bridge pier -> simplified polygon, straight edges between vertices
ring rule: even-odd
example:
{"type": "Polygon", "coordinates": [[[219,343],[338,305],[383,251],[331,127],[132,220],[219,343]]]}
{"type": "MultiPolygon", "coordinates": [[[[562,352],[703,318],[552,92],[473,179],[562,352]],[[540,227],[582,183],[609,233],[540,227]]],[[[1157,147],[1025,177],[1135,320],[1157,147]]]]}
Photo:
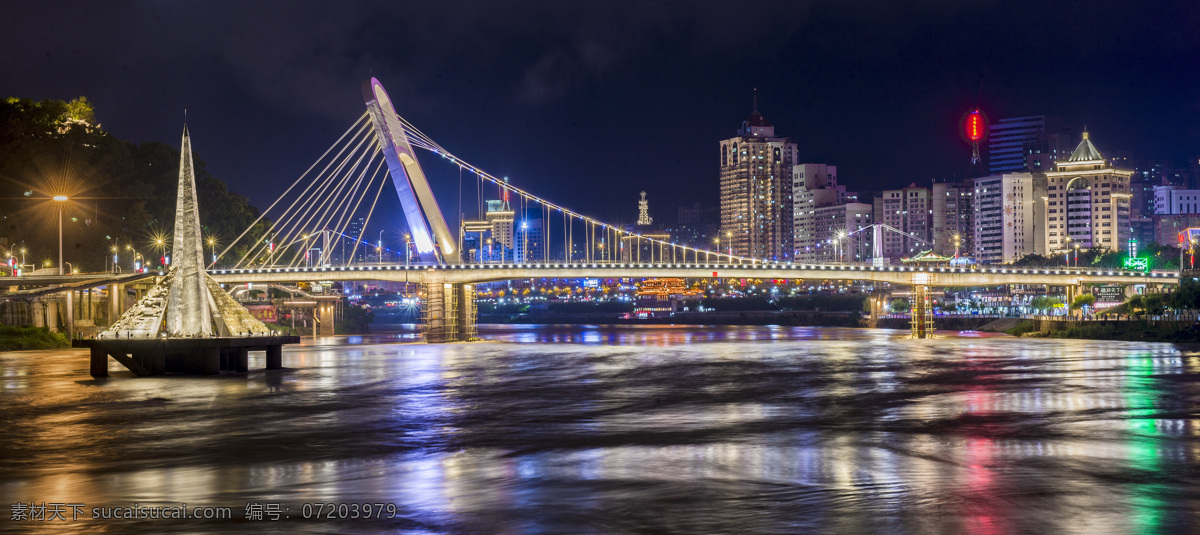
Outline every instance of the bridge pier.
{"type": "Polygon", "coordinates": [[[475,288],[473,284],[452,284],[443,282],[444,279],[433,278],[424,284],[425,296],[423,314],[426,330],[426,343],[442,343],[471,340],[476,334],[475,288]]]}
{"type": "Polygon", "coordinates": [[[870,308],[867,324],[868,328],[878,328],[880,316],[886,312],[889,300],[889,293],[877,290],[870,294],[868,301],[870,308]]]}
{"type": "Polygon", "coordinates": [[[910,320],[912,333],[912,337],[917,339],[932,338],[934,330],[932,305],[928,290],[928,286],[922,285],[914,285],[912,288],[910,320]]]}

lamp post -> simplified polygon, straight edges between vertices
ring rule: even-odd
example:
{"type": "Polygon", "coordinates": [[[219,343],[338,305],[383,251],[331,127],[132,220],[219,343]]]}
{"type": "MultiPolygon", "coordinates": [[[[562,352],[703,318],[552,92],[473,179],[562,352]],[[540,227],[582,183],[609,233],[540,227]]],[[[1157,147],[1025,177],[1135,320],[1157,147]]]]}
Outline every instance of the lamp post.
{"type": "Polygon", "coordinates": [[[216,266],[215,265],[217,258],[215,252],[215,239],[210,237],[208,240],[208,244],[210,245],[210,249],[212,254],[212,265],[216,266]]]}
{"type": "Polygon", "coordinates": [[[1071,239],[1068,235],[1065,239],[1064,244],[1065,253],[1064,257],[1064,261],[1067,266],[1070,266],[1070,249],[1071,251],[1070,244],[1071,239]]]}
{"type": "Polygon", "coordinates": [[[1080,245],[1081,244],[1077,243],[1074,246],[1074,267],[1078,267],[1078,257],[1080,245]]]}
{"type": "Polygon", "coordinates": [[[527,256],[528,252],[527,241],[527,222],[523,221],[521,225],[522,231],[522,263],[526,263],[527,256]]]}
{"type": "Polygon", "coordinates": [[[382,236],[383,230],[381,229],[379,233],[377,249],[378,255],[377,259],[381,264],[383,261],[382,236]]]}
{"type": "Polygon", "coordinates": [[[57,195],[52,198],[57,202],[58,220],[59,248],[59,261],[58,266],[60,275],[63,274],[63,246],[62,248],[63,240],[62,206],[62,203],[68,200],[68,197],[64,195],[57,195]]]}
{"type": "Polygon", "coordinates": [[[717,261],[718,263],[719,261],[720,241],[720,236],[718,235],[715,239],[716,247],[718,256],[717,261]]]}
{"type": "Polygon", "coordinates": [[[732,231],[727,231],[726,235],[728,248],[729,250],[730,262],[732,262],[732,231]]]}
{"type": "Polygon", "coordinates": [[[405,240],[406,246],[405,253],[406,259],[406,267],[410,264],[411,238],[411,234],[405,234],[405,240]]]}
{"type": "Polygon", "coordinates": [[[959,234],[954,234],[955,254],[955,258],[959,258],[960,250],[961,238],[959,234]]]}

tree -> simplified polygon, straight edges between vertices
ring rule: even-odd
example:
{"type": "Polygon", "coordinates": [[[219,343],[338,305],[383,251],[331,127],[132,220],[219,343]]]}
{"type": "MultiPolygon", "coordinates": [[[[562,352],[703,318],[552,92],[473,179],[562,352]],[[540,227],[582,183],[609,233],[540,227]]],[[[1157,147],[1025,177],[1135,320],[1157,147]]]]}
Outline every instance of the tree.
{"type": "Polygon", "coordinates": [[[1062,304],[1062,300],[1058,298],[1047,296],[1041,296],[1034,298],[1031,302],[1030,307],[1035,310],[1040,311],[1047,311],[1056,307],[1057,306],[1062,304]]]}
{"type": "Polygon", "coordinates": [[[1083,294],[1076,297],[1072,303],[1070,308],[1076,310],[1085,307],[1093,306],[1096,301],[1094,294],[1083,294]]]}
{"type": "Polygon", "coordinates": [[[907,313],[911,311],[911,305],[908,299],[901,298],[890,301],[890,308],[893,313],[907,313]]]}

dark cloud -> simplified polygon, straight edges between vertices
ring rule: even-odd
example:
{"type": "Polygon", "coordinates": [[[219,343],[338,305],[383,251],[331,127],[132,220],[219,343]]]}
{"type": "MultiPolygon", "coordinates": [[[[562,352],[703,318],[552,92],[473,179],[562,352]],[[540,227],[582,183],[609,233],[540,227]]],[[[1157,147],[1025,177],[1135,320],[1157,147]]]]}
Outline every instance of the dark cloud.
{"type": "MultiPolygon", "coordinates": [[[[10,95],[41,99],[89,95],[104,126],[125,139],[176,142],[183,107],[189,108],[196,149],[214,172],[264,206],[363,112],[359,87],[367,76],[380,77],[405,116],[460,155],[547,196],[597,215],[632,218],[639,189],[647,189],[661,221],[677,203],[716,203],[716,141],[730,136],[750,109],[750,88],[760,88],[760,108],[782,133],[798,141],[803,159],[837,164],[850,187],[869,190],[964,174],[967,152],[954,130],[962,111],[978,103],[996,117],[1051,113],[1090,127],[1102,151],[1124,150],[1177,162],[1200,152],[1200,98],[1196,94],[1200,15],[1194,2],[1160,2],[1145,6],[1107,0],[1056,3],[987,1],[879,2],[835,0],[804,2],[522,2],[137,2],[19,3],[7,6],[0,33],[0,86],[10,95]]],[[[449,177],[438,193],[456,196],[456,177],[449,177]]]]}

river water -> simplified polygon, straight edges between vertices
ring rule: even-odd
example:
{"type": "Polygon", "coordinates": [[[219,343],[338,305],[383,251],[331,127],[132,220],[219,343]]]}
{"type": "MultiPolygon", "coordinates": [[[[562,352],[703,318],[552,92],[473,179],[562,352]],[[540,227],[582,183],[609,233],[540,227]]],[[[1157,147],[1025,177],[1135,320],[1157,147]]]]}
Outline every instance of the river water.
{"type": "Polygon", "coordinates": [[[1179,533],[1200,526],[1199,350],[1154,343],[1037,339],[949,334],[933,341],[909,340],[902,331],[789,327],[490,326],[484,343],[440,345],[411,344],[412,334],[309,339],[284,351],[285,370],[264,371],[262,353],[252,353],[249,374],[206,377],[133,377],[114,362],[108,380],[90,380],[86,353],[72,350],[0,354],[0,499],[0,532],[112,533],[184,531],[543,533],[1179,533]],[[91,519],[96,507],[178,506],[230,507],[231,520],[91,519]],[[13,512],[32,503],[64,511],[64,520],[12,520],[13,512]]]}

